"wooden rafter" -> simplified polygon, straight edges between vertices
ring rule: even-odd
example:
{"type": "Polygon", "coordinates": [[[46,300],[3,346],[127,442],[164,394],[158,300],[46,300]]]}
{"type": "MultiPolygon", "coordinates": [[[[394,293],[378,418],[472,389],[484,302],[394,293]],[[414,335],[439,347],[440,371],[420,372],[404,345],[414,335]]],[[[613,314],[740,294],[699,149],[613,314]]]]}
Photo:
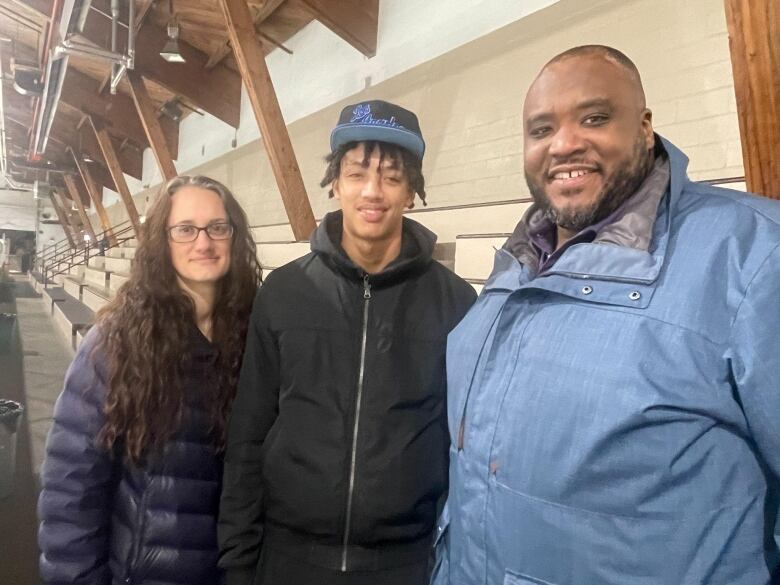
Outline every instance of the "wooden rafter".
{"type": "Polygon", "coordinates": [[[50,195],[51,202],[60,223],[67,239],[72,249],[76,248],[76,245],[73,233],[73,227],[69,220],[69,216],[66,216],[60,202],[59,196],[57,192],[53,191],[50,195]]]}
{"type": "Polygon", "coordinates": [[[376,54],[378,30],[378,10],[379,0],[301,0],[311,11],[314,17],[366,56],[372,57],[376,54]]]}
{"type": "Polygon", "coordinates": [[[219,0],[226,21],[231,44],[260,130],[294,235],[298,241],[307,239],[316,227],[315,220],[287,130],[267,67],[262,49],[255,39],[255,29],[245,0],[219,0]]]}
{"type": "Polygon", "coordinates": [[[136,72],[128,72],[127,77],[138,114],[144,128],[149,143],[161,172],[162,177],[167,181],[175,177],[177,173],[173,160],[173,156],[165,139],[163,132],[147,90],[142,78],[136,72]]]}
{"type": "MultiPolygon", "coordinates": [[[[252,19],[253,25],[256,31],[259,25],[274,13],[274,12],[285,0],[264,0],[259,4],[253,4],[254,12],[252,19]]],[[[228,40],[221,45],[211,54],[205,68],[210,69],[221,63],[224,58],[231,54],[232,49],[228,40]]]]}
{"type": "MultiPolygon", "coordinates": [[[[204,67],[208,59],[207,55],[180,39],[179,46],[182,54],[187,60],[183,63],[169,63],[162,59],[159,54],[168,39],[165,30],[148,22],[138,30],[136,40],[135,71],[154,83],[158,84],[173,93],[184,97],[191,103],[230,125],[237,128],[239,124],[240,112],[241,81],[239,75],[225,66],[220,66],[207,71],[204,67]]],[[[93,10],[87,18],[83,34],[84,39],[104,47],[108,46],[110,35],[110,21],[93,10]]],[[[110,9],[107,0],[93,0],[93,5],[103,10],[110,9]]]]}
{"type": "Polygon", "coordinates": [[[155,1],[156,0],[141,0],[140,6],[137,7],[136,11],[135,26],[138,30],[143,24],[147,16],[155,1]]]}
{"type": "Polygon", "coordinates": [[[125,96],[120,94],[112,96],[100,96],[98,82],[70,67],[63,82],[60,97],[61,102],[88,115],[97,116],[107,121],[114,132],[130,139],[144,148],[146,145],[146,136],[135,110],[132,100],[125,96]]]}
{"type": "Polygon", "coordinates": [[[95,210],[101,222],[101,224],[111,246],[115,246],[117,241],[112,229],[108,215],[102,202],[102,190],[97,184],[93,178],[88,165],[81,160],[79,154],[72,150],[70,150],[71,155],[85,185],[87,192],[91,199],[95,210]]]}
{"type": "Polygon", "coordinates": [[[89,220],[81,195],[81,190],[76,180],[74,175],[64,174],[63,176],[63,180],[70,194],[71,198],[76,205],[82,222],[83,227],[87,232],[90,237],[92,242],[96,242],[97,238],[91,223],[89,220]]]}
{"type": "Polygon", "coordinates": [[[116,185],[117,190],[124,205],[136,236],[139,237],[141,227],[139,215],[137,211],[136,206],[126,182],[110,137],[105,128],[101,127],[100,123],[90,117],[90,124],[94,132],[103,154],[107,165],[116,185]]]}
{"type": "Polygon", "coordinates": [[[780,95],[780,4],[775,0],[725,0],[731,57],[747,187],[749,191],[780,199],[780,95]]]}

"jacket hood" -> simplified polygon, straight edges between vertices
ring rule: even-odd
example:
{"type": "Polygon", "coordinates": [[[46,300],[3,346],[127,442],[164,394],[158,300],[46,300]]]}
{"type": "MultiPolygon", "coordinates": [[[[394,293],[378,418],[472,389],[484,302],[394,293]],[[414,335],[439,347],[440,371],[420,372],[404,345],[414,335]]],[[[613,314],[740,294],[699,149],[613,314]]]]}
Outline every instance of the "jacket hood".
{"type": "MultiPolygon", "coordinates": [[[[417,222],[404,217],[402,221],[402,243],[400,255],[379,273],[371,275],[371,280],[374,285],[393,282],[411,272],[425,267],[431,262],[437,238],[436,234],[417,222]]],[[[327,213],[311,237],[311,252],[322,255],[329,266],[341,272],[350,278],[362,279],[365,271],[351,260],[341,246],[343,227],[343,215],[341,210],[327,213]]]]}

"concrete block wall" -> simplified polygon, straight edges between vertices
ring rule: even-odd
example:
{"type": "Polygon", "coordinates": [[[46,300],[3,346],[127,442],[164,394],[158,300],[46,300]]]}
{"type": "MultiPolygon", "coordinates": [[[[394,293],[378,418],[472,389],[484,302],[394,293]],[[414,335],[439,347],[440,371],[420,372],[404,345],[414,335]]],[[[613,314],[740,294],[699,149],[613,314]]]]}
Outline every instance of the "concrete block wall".
{"type": "MultiPolygon", "coordinates": [[[[691,158],[689,173],[696,180],[742,176],[743,169],[724,10],[722,0],[592,0],[563,0],[291,124],[288,128],[316,218],[337,206],[318,185],[323,173],[329,131],[344,104],[380,97],[403,104],[418,113],[428,147],[424,164],[430,207],[517,199],[529,196],[522,170],[522,104],[525,92],[541,66],[556,53],[576,45],[598,43],[613,45],[633,59],[641,71],[656,130],[682,147],[691,158]]],[[[260,141],[254,141],[193,169],[180,169],[181,173],[210,175],[233,189],[255,227],[287,221],[270,166],[260,141]]],[[[146,209],[146,199],[158,189],[154,187],[135,195],[140,213],[146,209]]],[[[124,219],[121,203],[110,208],[111,218],[124,219]]]]}

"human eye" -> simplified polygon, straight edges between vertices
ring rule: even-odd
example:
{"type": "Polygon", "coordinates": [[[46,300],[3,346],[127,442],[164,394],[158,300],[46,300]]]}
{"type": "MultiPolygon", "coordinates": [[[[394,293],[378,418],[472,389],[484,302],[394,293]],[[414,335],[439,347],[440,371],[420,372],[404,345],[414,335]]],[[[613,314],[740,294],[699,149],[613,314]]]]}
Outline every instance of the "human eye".
{"type": "Polygon", "coordinates": [[[589,126],[597,126],[605,124],[609,119],[609,115],[602,113],[593,113],[595,114],[590,114],[583,119],[583,124],[589,126]]]}
{"type": "Polygon", "coordinates": [[[172,227],[171,232],[173,237],[190,237],[194,234],[196,230],[195,226],[187,224],[179,224],[172,227]]]}
{"type": "Polygon", "coordinates": [[[548,134],[551,129],[549,125],[541,125],[534,127],[530,128],[528,133],[530,137],[535,138],[542,138],[548,134]]]}
{"type": "Polygon", "coordinates": [[[220,222],[209,225],[208,230],[209,234],[215,236],[220,237],[224,237],[229,235],[231,231],[231,224],[224,222],[220,222]]]}

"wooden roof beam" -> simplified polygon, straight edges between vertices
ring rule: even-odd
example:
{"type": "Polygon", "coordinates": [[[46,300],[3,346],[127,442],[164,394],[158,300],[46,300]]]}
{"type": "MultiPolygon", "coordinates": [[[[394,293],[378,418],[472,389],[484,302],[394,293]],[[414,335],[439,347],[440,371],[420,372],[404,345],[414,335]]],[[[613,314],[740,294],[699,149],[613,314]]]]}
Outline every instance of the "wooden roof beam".
{"type": "Polygon", "coordinates": [[[60,96],[61,102],[87,115],[97,116],[105,120],[115,133],[131,139],[143,147],[147,147],[147,139],[131,99],[124,95],[103,96],[99,95],[99,83],[88,76],[70,67],[65,77],[60,96]]]}
{"type": "Polygon", "coordinates": [[[131,93],[144,128],[152,151],[165,182],[170,180],[178,174],[173,161],[173,156],[169,148],[146,87],[140,75],[133,71],[127,71],[127,78],[131,88],[131,93]]]}
{"type": "Polygon", "coordinates": [[[70,151],[76,166],[78,169],[84,184],[99,218],[102,226],[108,240],[111,246],[115,246],[117,242],[116,238],[112,230],[108,216],[102,201],[102,191],[94,180],[87,164],[80,160],[80,155],[71,149],[70,151]]]}
{"type": "MultiPolygon", "coordinates": [[[[87,154],[94,160],[103,163],[103,157],[102,152],[90,128],[78,127],[61,116],[56,116],[54,120],[50,134],[50,144],[46,147],[48,152],[52,141],[77,149],[87,154]]],[[[134,146],[130,146],[117,152],[123,171],[134,178],[141,180],[143,168],[143,153],[134,146]]],[[[113,185],[108,188],[115,190],[113,185]]],[[[116,139],[112,139],[115,145],[116,139]]]]}
{"type": "Polygon", "coordinates": [[[749,191],[780,199],[780,112],[780,45],[777,41],[780,36],[780,4],[775,0],[725,0],[727,23],[745,172],[747,187],[749,191]]]}
{"type": "MultiPolygon", "coordinates": [[[[148,23],[138,30],[136,40],[135,71],[150,81],[163,87],[233,127],[238,128],[240,116],[241,82],[240,77],[236,72],[222,65],[209,70],[204,69],[209,57],[199,50],[180,39],[178,44],[186,63],[168,63],[158,55],[167,41],[167,32],[161,28],[148,23]]],[[[110,21],[95,11],[90,11],[82,36],[88,41],[103,47],[110,46],[110,21]]],[[[93,5],[103,10],[110,10],[107,0],[93,0],[93,5]]]]}
{"type": "Polygon", "coordinates": [[[73,227],[71,223],[68,215],[66,215],[62,207],[57,191],[55,189],[50,195],[51,202],[60,223],[67,239],[72,249],[76,247],[73,231],[73,227]]]}
{"type": "Polygon", "coordinates": [[[379,0],[300,0],[308,8],[314,17],[359,51],[368,57],[372,57],[376,54],[378,31],[378,10],[379,0]]]}
{"type": "Polygon", "coordinates": [[[76,205],[84,228],[90,236],[92,242],[96,242],[97,238],[93,228],[89,220],[84,204],[82,200],[83,194],[75,175],[65,174],[63,178],[64,183],[70,194],[71,198],[76,205]]]}
{"type": "Polygon", "coordinates": [[[114,180],[118,192],[127,212],[129,218],[137,238],[140,234],[141,226],[139,215],[133,199],[124,177],[120,164],[109,135],[106,129],[101,126],[100,122],[90,118],[90,125],[102,150],[107,166],[114,180]]]}
{"type": "MultiPolygon", "coordinates": [[[[256,31],[258,26],[275,12],[275,10],[286,0],[262,0],[258,3],[253,3],[251,7],[253,12],[252,21],[256,31]]],[[[233,52],[229,41],[225,41],[222,45],[217,48],[210,56],[206,66],[207,69],[211,69],[221,62],[225,58],[233,52]]]]}
{"type": "Polygon", "coordinates": [[[306,240],[317,226],[314,217],[289,136],[266,64],[262,48],[255,38],[255,29],[245,0],[218,0],[226,21],[231,44],[260,130],[293,232],[297,240],[306,240]]]}

